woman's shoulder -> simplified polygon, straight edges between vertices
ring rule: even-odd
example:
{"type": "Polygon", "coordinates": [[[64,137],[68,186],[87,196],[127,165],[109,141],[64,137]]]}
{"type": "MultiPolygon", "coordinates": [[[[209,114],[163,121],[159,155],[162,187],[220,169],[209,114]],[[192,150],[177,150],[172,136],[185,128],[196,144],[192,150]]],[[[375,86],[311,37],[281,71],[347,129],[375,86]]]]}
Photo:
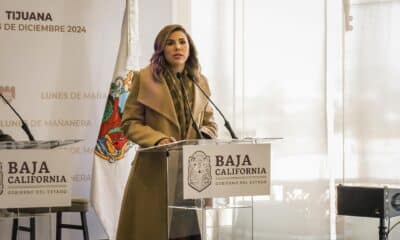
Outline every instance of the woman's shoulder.
{"type": "Polygon", "coordinates": [[[125,81],[131,81],[129,82],[136,81],[142,81],[139,79],[149,79],[147,78],[151,77],[151,71],[149,67],[150,66],[148,66],[138,70],[129,70],[126,75],[125,81]]]}
{"type": "Polygon", "coordinates": [[[146,80],[152,79],[152,73],[150,65],[149,65],[145,67],[141,69],[140,68],[139,74],[141,79],[146,80]]]}
{"type": "Polygon", "coordinates": [[[204,74],[200,73],[199,72],[198,83],[203,90],[210,96],[211,95],[208,81],[207,77],[204,74]]]}

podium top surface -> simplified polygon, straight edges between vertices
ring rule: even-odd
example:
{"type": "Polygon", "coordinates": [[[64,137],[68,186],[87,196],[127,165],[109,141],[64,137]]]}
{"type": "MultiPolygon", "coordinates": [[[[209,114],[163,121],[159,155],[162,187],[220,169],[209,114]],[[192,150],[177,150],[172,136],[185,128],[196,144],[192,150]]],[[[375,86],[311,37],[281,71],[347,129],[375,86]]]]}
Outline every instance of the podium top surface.
{"type": "Polygon", "coordinates": [[[21,149],[52,149],[58,147],[67,145],[82,141],[81,139],[69,139],[65,140],[49,140],[29,141],[8,141],[0,142],[0,150],[21,149]]]}
{"type": "Polygon", "coordinates": [[[168,144],[158,146],[154,146],[145,148],[140,148],[136,151],[141,152],[165,152],[175,150],[181,150],[183,146],[190,145],[211,145],[234,144],[257,144],[270,143],[274,141],[284,139],[282,138],[276,137],[278,138],[255,138],[233,139],[202,139],[182,140],[178,141],[168,144]]]}

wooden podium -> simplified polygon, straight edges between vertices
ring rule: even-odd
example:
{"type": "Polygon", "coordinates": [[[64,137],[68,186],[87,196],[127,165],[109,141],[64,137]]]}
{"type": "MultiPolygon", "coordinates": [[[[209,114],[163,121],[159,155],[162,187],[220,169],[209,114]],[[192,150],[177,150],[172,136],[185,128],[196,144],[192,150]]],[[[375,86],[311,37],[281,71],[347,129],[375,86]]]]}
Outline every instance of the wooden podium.
{"type": "Polygon", "coordinates": [[[190,140],[180,141],[170,144],[140,149],[138,151],[145,153],[163,153],[166,163],[166,193],[168,205],[168,235],[172,240],[190,236],[199,236],[193,239],[213,240],[234,239],[253,239],[253,195],[269,195],[270,189],[270,174],[271,142],[277,139],[264,139],[220,140],[190,140]]]}

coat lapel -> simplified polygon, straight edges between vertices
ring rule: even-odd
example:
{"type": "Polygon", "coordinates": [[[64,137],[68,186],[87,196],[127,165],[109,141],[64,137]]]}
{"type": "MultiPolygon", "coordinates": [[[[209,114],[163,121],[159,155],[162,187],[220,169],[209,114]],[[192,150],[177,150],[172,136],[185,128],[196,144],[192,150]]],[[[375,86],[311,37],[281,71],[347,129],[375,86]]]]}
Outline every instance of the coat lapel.
{"type": "Polygon", "coordinates": [[[179,129],[180,128],[177,116],[173,102],[168,87],[164,78],[161,79],[161,81],[155,81],[152,76],[151,71],[149,67],[148,67],[140,71],[140,83],[139,90],[138,101],[144,105],[159,113],[165,117],[169,120],[179,129]]]}

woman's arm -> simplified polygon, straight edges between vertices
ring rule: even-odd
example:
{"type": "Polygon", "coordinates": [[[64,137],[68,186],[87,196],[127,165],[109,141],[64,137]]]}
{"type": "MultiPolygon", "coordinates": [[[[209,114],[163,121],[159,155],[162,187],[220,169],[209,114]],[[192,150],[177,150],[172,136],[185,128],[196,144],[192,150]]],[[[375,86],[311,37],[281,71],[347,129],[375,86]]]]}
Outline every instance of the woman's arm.
{"type": "Polygon", "coordinates": [[[211,139],[215,139],[217,136],[217,125],[214,119],[213,109],[209,102],[205,105],[203,120],[201,126],[200,131],[206,135],[207,135],[207,137],[211,139]]]}
{"type": "Polygon", "coordinates": [[[143,147],[147,147],[157,145],[162,139],[170,137],[159,131],[157,131],[150,127],[146,125],[145,118],[145,114],[146,108],[144,105],[137,101],[138,92],[139,92],[140,81],[139,72],[135,72],[132,74],[128,74],[128,79],[129,77],[133,78],[132,82],[133,86],[126,102],[122,117],[121,127],[127,138],[132,141],[143,147]]]}

